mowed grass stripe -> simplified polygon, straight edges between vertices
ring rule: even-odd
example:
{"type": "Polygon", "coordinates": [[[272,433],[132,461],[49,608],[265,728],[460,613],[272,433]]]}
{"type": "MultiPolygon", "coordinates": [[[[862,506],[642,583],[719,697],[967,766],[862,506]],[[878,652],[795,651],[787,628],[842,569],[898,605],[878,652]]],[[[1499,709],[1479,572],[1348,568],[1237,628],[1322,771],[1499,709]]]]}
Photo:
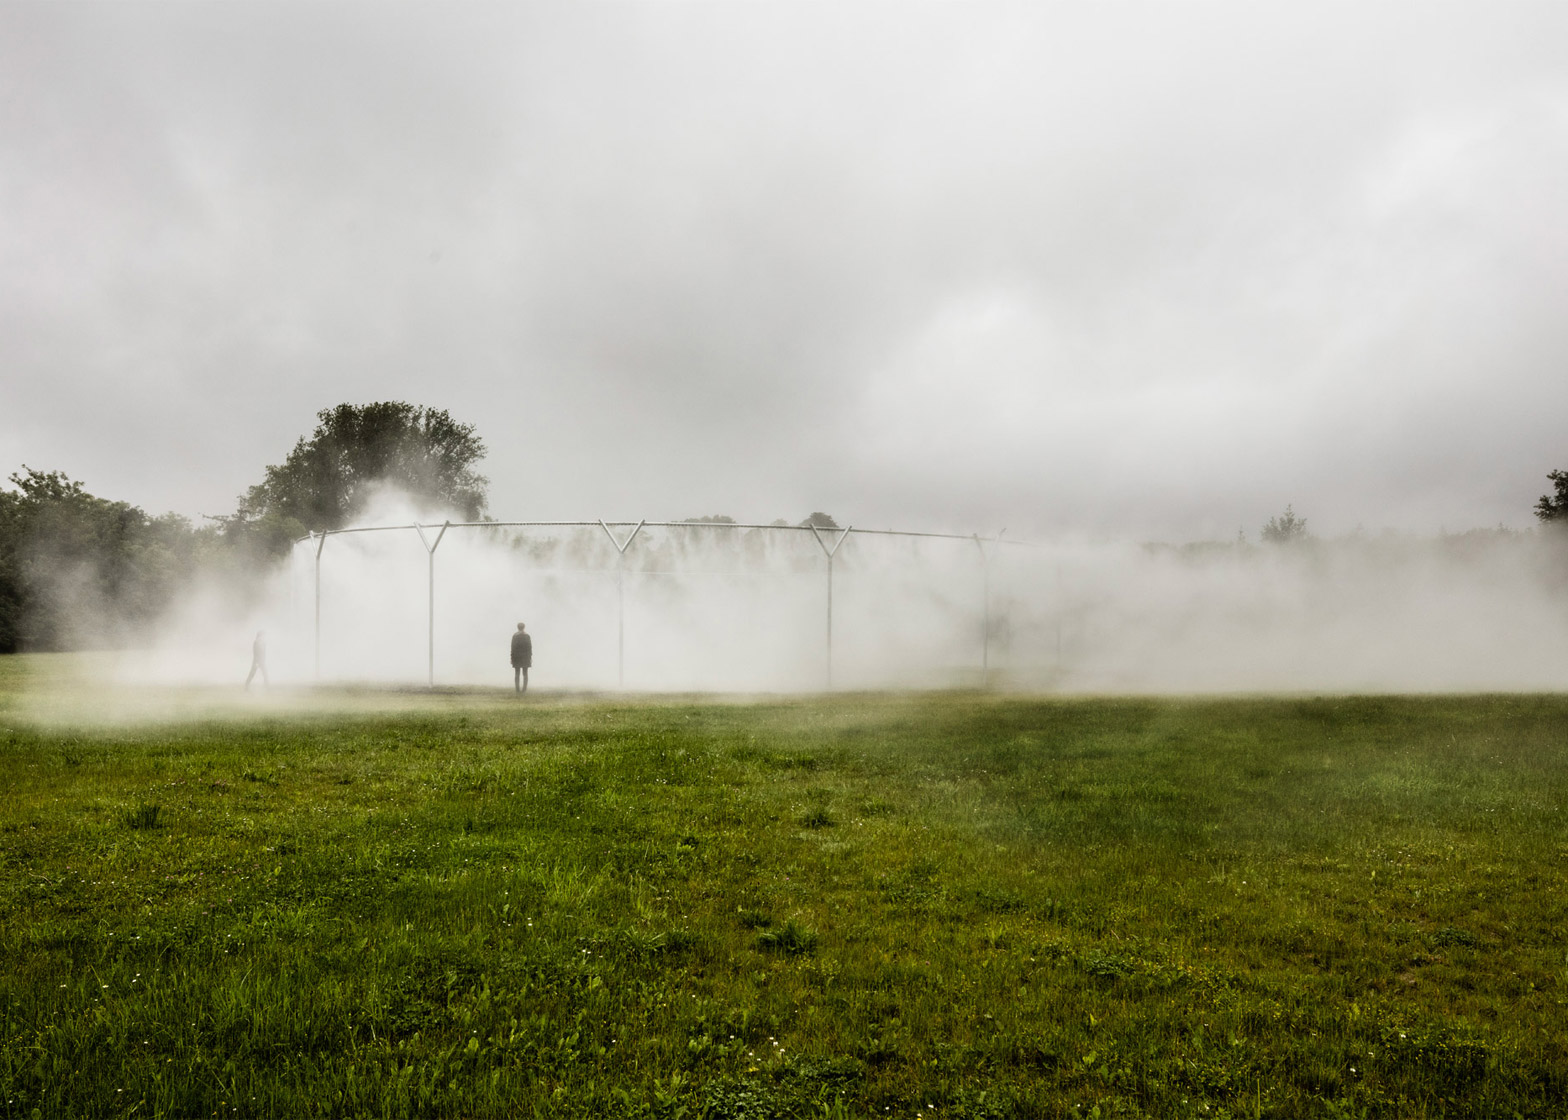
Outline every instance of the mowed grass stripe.
{"type": "Polygon", "coordinates": [[[489,696],[402,698],[385,714],[316,694],[309,712],[251,704],[188,723],[69,727],[29,723],[13,668],[0,707],[0,919],[3,1115],[880,1116],[1555,1115],[1567,1098],[1565,886],[1568,701],[1558,697],[1048,700],[964,694],[831,696],[732,703],[489,696]]]}

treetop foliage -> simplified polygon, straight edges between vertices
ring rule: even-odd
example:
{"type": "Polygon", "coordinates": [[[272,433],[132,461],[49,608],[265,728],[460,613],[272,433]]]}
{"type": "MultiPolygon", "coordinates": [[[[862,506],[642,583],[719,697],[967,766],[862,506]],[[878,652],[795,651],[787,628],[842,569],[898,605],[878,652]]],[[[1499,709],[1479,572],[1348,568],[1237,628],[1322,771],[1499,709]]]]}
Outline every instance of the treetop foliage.
{"type": "Polygon", "coordinates": [[[1261,536],[1265,542],[1280,544],[1296,543],[1308,539],[1307,520],[1296,516],[1291,505],[1287,505],[1285,512],[1280,516],[1272,518],[1262,527],[1261,536]]]}
{"type": "Polygon", "coordinates": [[[253,487],[240,499],[237,520],[245,523],[268,522],[299,527],[299,533],[342,528],[361,512],[376,487],[393,486],[408,494],[416,503],[434,510],[454,510],[463,520],[480,520],[486,512],[488,480],[472,468],[486,453],[473,425],[457,422],[445,411],[395,401],[359,405],[343,404],[318,412],[318,424],[309,439],[301,437],[282,464],[267,467],[264,481],[253,487]]]}
{"type": "Polygon", "coordinates": [[[1534,511],[1538,519],[1544,523],[1555,523],[1568,526],[1568,471],[1556,470],[1549,472],[1548,477],[1555,485],[1555,495],[1542,495],[1536,505],[1534,511]]]}

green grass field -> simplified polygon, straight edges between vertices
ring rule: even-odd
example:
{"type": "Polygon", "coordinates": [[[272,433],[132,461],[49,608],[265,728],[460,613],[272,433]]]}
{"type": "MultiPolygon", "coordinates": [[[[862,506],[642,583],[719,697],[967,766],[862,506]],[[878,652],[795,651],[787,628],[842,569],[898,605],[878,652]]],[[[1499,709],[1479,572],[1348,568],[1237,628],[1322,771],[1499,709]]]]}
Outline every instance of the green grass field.
{"type": "Polygon", "coordinates": [[[1527,1117],[1568,1114],[1568,698],[1554,696],[1225,699],[1039,699],[975,694],[849,695],[745,701],[464,694],[124,694],[75,681],[61,658],[0,659],[0,1116],[88,1116],[1231,1117],[1248,1116],[1527,1117]]]}

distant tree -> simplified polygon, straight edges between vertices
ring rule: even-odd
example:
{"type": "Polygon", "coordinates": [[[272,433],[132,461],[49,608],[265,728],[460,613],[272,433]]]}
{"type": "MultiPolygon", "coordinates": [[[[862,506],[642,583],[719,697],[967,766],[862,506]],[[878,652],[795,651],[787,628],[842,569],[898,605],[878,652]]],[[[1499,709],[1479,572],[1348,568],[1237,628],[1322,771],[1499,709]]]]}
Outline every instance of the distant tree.
{"type": "Polygon", "coordinates": [[[449,510],[466,520],[478,520],[485,514],[487,479],[472,468],[486,453],[473,425],[457,422],[445,411],[399,402],[379,402],[360,406],[344,404],[318,412],[318,424],[310,439],[301,438],[282,464],[266,467],[265,479],[242,496],[236,517],[224,520],[226,531],[236,533],[259,530],[277,537],[297,528],[300,533],[340,528],[361,512],[376,486],[393,485],[430,510],[449,510]]]}
{"type": "Polygon", "coordinates": [[[803,527],[810,526],[826,529],[839,529],[840,527],[834,518],[825,513],[818,511],[811,514],[798,524],[803,527]]]}
{"type": "Polygon", "coordinates": [[[1568,526],[1568,471],[1556,470],[1549,472],[1548,477],[1555,485],[1555,495],[1542,495],[1535,507],[1534,513],[1543,523],[1559,523],[1568,526]]]}
{"type": "Polygon", "coordinates": [[[685,523],[696,524],[736,524],[735,518],[727,515],[711,515],[685,519],[685,523]]]}
{"type": "Polygon", "coordinates": [[[215,544],[212,532],[193,530],[188,520],[171,514],[156,518],[127,503],[97,498],[60,472],[44,472],[25,467],[9,477],[16,490],[0,490],[0,650],[86,648],[116,644],[159,617],[215,544]]]}
{"type": "Polygon", "coordinates": [[[1295,515],[1291,506],[1287,505],[1285,512],[1278,517],[1272,518],[1262,527],[1261,536],[1265,542],[1280,544],[1296,543],[1307,539],[1307,520],[1295,515]]]}

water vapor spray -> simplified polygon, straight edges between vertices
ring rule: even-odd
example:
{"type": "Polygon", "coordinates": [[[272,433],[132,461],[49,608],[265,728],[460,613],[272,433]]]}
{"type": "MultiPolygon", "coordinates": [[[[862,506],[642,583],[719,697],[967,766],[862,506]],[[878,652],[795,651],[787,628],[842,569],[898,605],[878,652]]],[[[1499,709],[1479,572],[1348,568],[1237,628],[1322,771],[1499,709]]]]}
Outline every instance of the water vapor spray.
{"type": "Polygon", "coordinates": [[[520,620],[535,638],[535,689],[666,691],[805,691],[825,689],[978,687],[1080,692],[1382,691],[1556,689],[1568,682],[1568,552],[1554,535],[1490,532],[1423,540],[1391,536],[1257,546],[1242,542],[1179,547],[1067,541],[1041,542],[710,524],[451,526],[384,500],[364,522],[378,529],[303,540],[273,577],[264,606],[238,626],[197,603],[171,620],[142,674],[168,680],[239,681],[246,670],[253,630],[268,630],[274,683],[369,682],[415,686],[509,686],[508,639],[520,620]]]}

